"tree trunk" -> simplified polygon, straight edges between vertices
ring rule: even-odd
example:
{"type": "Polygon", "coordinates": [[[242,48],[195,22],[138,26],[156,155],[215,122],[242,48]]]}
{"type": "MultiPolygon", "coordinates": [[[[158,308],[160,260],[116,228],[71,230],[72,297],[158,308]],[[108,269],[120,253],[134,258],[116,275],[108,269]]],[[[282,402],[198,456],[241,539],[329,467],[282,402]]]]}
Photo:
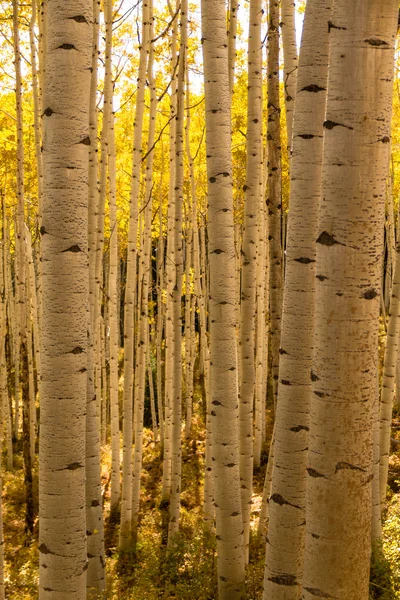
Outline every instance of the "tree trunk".
{"type": "Polygon", "coordinates": [[[255,365],[254,361],[255,345],[255,320],[257,237],[257,215],[259,207],[260,189],[262,189],[262,128],[261,124],[262,110],[262,99],[261,76],[262,69],[261,52],[261,18],[262,12],[260,0],[250,0],[248,58],[248,98],[247,121],[247,152],[243,226],[243,240],[241,256],[242,269],[241,278],[240,329],[239,346],[240,374],[239,397],[240,432],[240,471],[244,540],[245,563],[249,558],[250,518],[252,498],[253,461],[253,416],[255,381],[255,365]]]}
{"type": "Polygon", "coordinates": [[[124,385],[123,408],[123,463],[122,486],[121,521],[119,544],[120,550],[128,550],[132,540],[131,533],[132,529],[132,440],[133,434],[132,411],[134,356],[134,318],[136,303],[137,242],[138,204],[140,185],[144,99],[146,78],[148,43],[149,39],[148,28],[149,23],[148,4],[142,4],[142,30],[139,65],[134,126],[134,140],[132,170],[132,181],[130,193],[130,209],[128,239],[127,270],[124,310],[124,385]]]}
{"type": "Polygon", "coordinates": [[[71,1],[55,0],[48,5],[48,32],[45,92],[43,106],[44,129],[43,152],[44,184],[43,219],[41,229],[43,265],[43,312],[41,350],[42,357],[40,466],[39,475],[40,559],[39,600],[62,598],[81,600],[86,597],[86,573],[87,567],[85,501],[85,454],[88,304],[87,199],[90,72],[92,47],[92,0],[71,1]]]}
{"type": "Polygon", "coordinates": [[[269,502],[269,520],[264,589],[264,598],[300,600],[304,546],[306,466],[312,382],[313,323],[316,275],[316,240],[318,233],[318,212],[321,193],[322,154],[329,51],[328,23],[331,15],[331,0],[309,0],[306,9],[300,55],[293,136],[293,153],[291,167],[291,189],[287,253],[279,371],[278,398],[275,427],[274,464],[269,502]],[[291,583],[286,586],[281,584],[285,579],[291,583]]]}
{"type": "Polygon", "coordinates": [[[345,0],[335,0],[329,27],[330,46],[328,86],[323,158],[322,189],[317,238],[314,349],[312,368],[313,389],[310,416],[309,451],[307,467],[306,518],[306,539],[302,599],[314,600],[316,595],[328,598],[363,600],[368,599],[371,537],[373,458],[373,416],[376,390],[378,327],[380,287],[380,260],[383,248],[386,182],[390,135],[394,45],[397,27],[398,5],[394,0],[378,2],[357,0],[350,4],[345,0]]]}
{"type": "Polygon", "coordinates": [[[202,23],[206,116],[206,143],[207,151],[209,259],[210,265],[210,385],[215,495],[218,565],[218,587],[220,600],[240,599],[244,597],[243,523],[242,518],[239,477],[238,397],[237,380],[237,365],[235,331],[235,309],[236,285],[232,185],[231,130],[228,55],[226,40],[226,17],[225,2],[221,0],[202,0],[202,23]]]}
{"type": "Polygon", "coordinates": [[[266,203],[268,208],[270,251],[270,314],[271,326],[270,330],[271,342],[272,364],[273,396],[275,406],[277,394],[282,302],[282,255],[281,232],[282,203],[281,182],[281,143],[280,120],[279,79],[279,0],[269,0],[268,43],[268,123],[267,136],[268,158],[268,194],[266,203]]]}

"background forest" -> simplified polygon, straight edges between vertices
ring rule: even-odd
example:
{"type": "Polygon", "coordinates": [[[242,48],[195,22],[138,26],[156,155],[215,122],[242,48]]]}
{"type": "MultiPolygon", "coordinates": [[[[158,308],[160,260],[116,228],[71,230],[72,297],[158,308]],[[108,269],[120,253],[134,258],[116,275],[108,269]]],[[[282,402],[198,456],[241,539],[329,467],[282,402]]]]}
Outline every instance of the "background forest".
{"type": "Polygon", "coordinates": [[[398,6],[394,0],[270,0],[229,1],[147,0],[8,0],[0,2],[0,489],[0,598],[68,600],[87,598],[225,600],[400,599],[400,236],[400,81],[397,30],[398,6]]]}

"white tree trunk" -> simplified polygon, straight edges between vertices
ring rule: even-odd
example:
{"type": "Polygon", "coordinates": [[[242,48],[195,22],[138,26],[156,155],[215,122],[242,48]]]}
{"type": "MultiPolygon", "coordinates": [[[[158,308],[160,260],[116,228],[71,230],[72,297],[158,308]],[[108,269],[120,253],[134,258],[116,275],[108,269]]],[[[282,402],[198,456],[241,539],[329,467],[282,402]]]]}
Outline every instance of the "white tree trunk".
{"type": "Polygon", "coordinates": [[[42,361],[40,466],[39,477],[39,516],[41,524],[39,538],[40,569],[39,576],[39,600],[56,599],[81,600],[86,597],[86,573],[87,567],[85,501],[85,454],[88,302],[87,239],[87,186],[88,168],[90,71],[92,46],[92,2],[88,0],[55,0],[48,5],[48,27],[46,77],[43,107],[44,130],[43,151],[44,187],[43,218],[41,232],[43,264],[43,312],[41,348],[42,361]],[[59,409],[54,411],[54,401],[59,409]]]}
{"type": "Polygon", "coordinates": [[[215,496],[218,566],[218,587],[220,600],[231,600],[244,598],[244,574],[243,527],[240,493],[237,368],[235,330],[235,310],[236,287],[232,184],[230,98],[225,4],[224,0],[202,0],[202,25],[206,114],[206,139],[207,153],[209,258],[210,266],[210,385],[215,496]]]}
{"type": "Polygon", "coordinates": [[[328,51],[329,47],[328,24],[331,14],[331,0],[309,0],[306,8],[299,64],[293,136],[293,153],[291,165],[291,189],[286,267],[279,370],[278,399],[275,425],[274,466],[269,501],[269,520],[264,589],[264,599],[300,600],[305,532],[305,501],[306,469],[312,377],[313,325],[316,272],[316,240],[318,233],[318,211],[321,191],[322,154],[328,68],[328,51]]]}
{"type": "Polygon", "coordinates": [[[383,249],[386,180],[390,137],[394,47],[398,16],[398,3],[393,0],[357,0],[350,4],[345,0],[335,0],[329,27],[330,47],[327,103],[324,139],[322,189],[317,238],[314,349],[312,368],[313,390],[311,403],[306,502],[306,536],[302,599],[315,600],[315,596],[348,600],[364,600],[368,599],[371,538],[373,460],[373,427],[377,369],[376,350],[378,339],[380,283],[380,260],[383,249]]]}

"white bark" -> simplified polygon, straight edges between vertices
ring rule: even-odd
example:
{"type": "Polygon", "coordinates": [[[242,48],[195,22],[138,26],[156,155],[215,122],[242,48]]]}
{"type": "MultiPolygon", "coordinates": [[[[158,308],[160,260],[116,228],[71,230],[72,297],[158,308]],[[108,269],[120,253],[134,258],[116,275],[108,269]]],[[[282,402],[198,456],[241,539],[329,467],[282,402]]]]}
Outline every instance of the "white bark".
{"type": "Polygon", "coordinates": [[[244,595],[243,525],[240,496],[238,414],[237,366],[235,330],[235,314],[236,281],[233,214],[230,99],[225,2],[221,0],[202,0],[202,26],[206,114],[206,141],[207,153],[209,258],[210,270],[210,385],[216,518],[219,598],[223,600],[241,599],[244,595]]]}
{"type": "Polygon", "coordinates": [[[386,182],[390,136],[394,46],[398,16],[398,3],[392,0],[378,2],[357,0],[350,4],[345,0],[335,0],[329,27],[330,48],[327,102],[324,139],[322,189],[317,238],[313,374],[313,389],[311,405],[306,500],[306,536],[302,599],[314,600],[316,595],[328,598],[363,600],[368,599],[371,538],[373,459],[373,423],[377,372],[376,349],[378,340],[380,281],[380,259],[382,254],[386,182]]]}
{"type": "Polygon", "coordinates": [[[76,0],[66,3],[62,0],[53,0],[48,7],[48,25],[46,79],[43,107],[44,129],[43,151],[44,185],[43,219],[41,233],[43,264],[43,321],[41,345],[42,366],[41,395],[41,427],[39,484],[40,552],[39,600],[81,600],[86,597],[86,578],[85,453],[88,302],[87,239],[88,113],[90,85],[92,3],[88,0],[76,0]],[[55,401],[59,410],[54,411],[55,401]]]}

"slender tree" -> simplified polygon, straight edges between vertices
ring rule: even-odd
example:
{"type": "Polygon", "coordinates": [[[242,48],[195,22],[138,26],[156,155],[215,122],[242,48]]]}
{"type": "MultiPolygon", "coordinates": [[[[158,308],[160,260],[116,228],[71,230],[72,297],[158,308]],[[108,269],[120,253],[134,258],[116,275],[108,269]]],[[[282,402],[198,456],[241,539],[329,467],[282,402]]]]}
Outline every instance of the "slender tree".
{"type": "Polygon", "coordinates": [[[218,586],[220,599],[232,600],[243,597],[244,574],[243,527],[240,496],[238,414],[237,365],[235,333],[235,289],[236,279],[234,255],[232,179],[230,100],[225,1],[202,0],[202,28],[206,114],[207,173],[208,187],[208,230],[209,236],[208,253],[210,264],[210,382],[213,452],[218,562],[218,586]]]}
{"type": "Polygon", "coordinates": [[[262,189],[262,131],[261,127],[262,95],[261,75],[262,71],[261,50],[261,20],[262,12],[260,0],[252,0],[250,4],[248,58],[248,98],[247,121],[247,155],[243,226],[240,321],[239,356],[240,362],[239,410],[240,418],[240,470],[244,539],[245,559],[248,563],[250,528],[250,517],[252,497],[253,457],[253,416],[255,381],[255,333],[257,234],[257,212],[259,207],[260,189],[262,189]]]}
{"type": "Polygon", "coordinates": [[[276,405],[276,399],[278,380],[279,354],[281,325],[282,297],[282,255],[281,232],[282,203],[281,182],[281,149],[280,116],[279,81],[279,4],[278,0],[269,0],[268,43],[268,118],[267,138],[268,158],[268,182],[267,203],[269,224],[270,268],[270,302],[272,370],[274,402],[276,405]]]}

